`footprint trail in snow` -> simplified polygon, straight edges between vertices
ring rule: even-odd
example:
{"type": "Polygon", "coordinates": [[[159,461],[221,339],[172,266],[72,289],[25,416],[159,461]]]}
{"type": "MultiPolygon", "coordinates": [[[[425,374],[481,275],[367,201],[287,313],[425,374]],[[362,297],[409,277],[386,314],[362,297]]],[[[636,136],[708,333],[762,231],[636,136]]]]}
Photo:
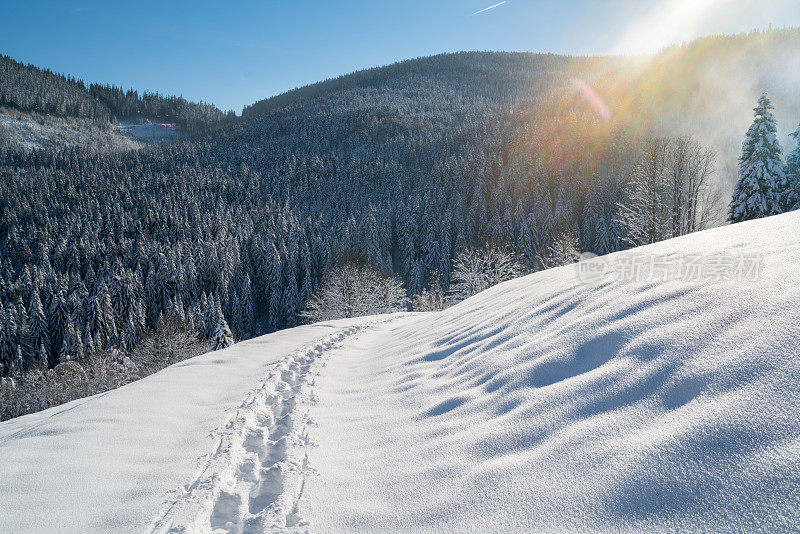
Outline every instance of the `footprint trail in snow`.
{"type": "Polygon", "coordinates": [[[314,424],[308,416],[307,407],[315,402],[314,381],[329,356],[347,338],[377,322],[345,328],[289,355],[274,365],[260,385],[248,396],[218,433],[218,445],[195,480],[167,502],[162,511],[152,522],[149,531],[155,533],[178,532],[224,532],[247,533],[286,531],[305,532],[308,526],[302,517],[300,506],[306,477],[314,472],[308,461],[307,449],[313,445],[308,437],[307,427],[314,424]]]}

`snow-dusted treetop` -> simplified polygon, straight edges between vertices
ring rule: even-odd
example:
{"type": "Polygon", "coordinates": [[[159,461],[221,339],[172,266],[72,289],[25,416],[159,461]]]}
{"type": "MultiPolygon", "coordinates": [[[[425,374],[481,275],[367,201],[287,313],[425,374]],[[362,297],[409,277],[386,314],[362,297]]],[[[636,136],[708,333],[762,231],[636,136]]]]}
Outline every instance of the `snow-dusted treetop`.
{"type": "Polygon", "coordinates": [[[777,123],[772,113],[773,107],[765,91],[761,96],[754,111],[755,120],[746,133],[739,164],[739,176],[729,208],[729,221],[736,222],[768,216],[782,212],[780,193],[786,186],[782,158],[783,152],[777,137],[777,123]]]}

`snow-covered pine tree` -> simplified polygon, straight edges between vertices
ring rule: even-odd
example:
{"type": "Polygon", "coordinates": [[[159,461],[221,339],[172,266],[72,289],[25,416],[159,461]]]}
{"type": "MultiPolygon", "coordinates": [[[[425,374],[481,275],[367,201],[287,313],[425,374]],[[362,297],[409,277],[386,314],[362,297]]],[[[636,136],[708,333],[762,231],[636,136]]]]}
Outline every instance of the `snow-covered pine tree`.
{"type": "Polygon", "coordinates": [[[234,334],[236,339],[243,339],[243,315],[241,307],[241,299],[240,290],[237,288],[238,284],[232,284],[230,287],[229,308],[229,312],[227,316],[230,320],[229,326],[234,334]]]}
{"type": "Polygon", "coordinates": [[[25,369],[25,362],[21,345],[17,345],[14,358],[11,365],[11,376],[18,376],[22,375],[25,369]]]}
{"type": "Polygon", "coordinates": [[[51,360],[55,360],[54,368],[58,363],[62,363],[73,358],[73,354],[70,354],[74,347],[75,331],[74,326],[70,317],[66,317],[64,325],[64,330],[63,334],[60,338],[60,344],[56,348],[53,355],[51,353],[51,360]]]}
{"type": "Polygon", "coordinates": [[[593,178],[588,187],[585,205],[583,211],[583,219],[581,237],[581,247],[585,250],[593,250],[602,230],[601,223],[602,217],[599,194],[599,180],[593,178]]]}
{"type": "Polygon", "coordinates": [[[537,253],[538,231],[538,227],[533,214],[531,213],[522,221],[517,248],[528,265],[532,266],[537,253]]]}
{"type": "Polygon", "coordinates": [[[410,277],[414,263],[414,241],[417,231],[417,227],[412,210],[406,203],[398,209],[397,218],[397,245],[396,254],[397,260],[401,274],[410,277]]]}
{"type": "Polygon", "coordinates": [[[364,253],[383,268],[389,268],[389,265],[383,265],[383,256],[381,248],[378,215],[377,210],[374,205],[370,204],[368,208],[364,224],[363,235],[364,240],[363,247],[364,253]]]}
{"type": "Polygon", "coordinates": [[[281,315],[284,327],[291,327],[297,325],[297,314],[300,307],[298,286],[297,285],[296,271],[293,267],[294,263],[287,263],[288,268],[285,277],[285,285],[282,297],[281,308],[281,315]]]}
{"type": "Polygon", "coordinates": [[[79,334],[76,330],[72,321],[69,321],[63,342],[63,347],[61,357],[59,363],[80,358],[82,357],[83,345],[79,334]]]}
{"type": "Polygon", "coordinates": [[[115,312],[108,288],[104,283],[100,290],[100,301],[99,301],[103,327],[103,335],[109,342],[116,341],[117,335],[117,321],[115,312]]]}
{"type": "Polygon", "coordinates": [[[800,208],[800,125],[796,130],[789,135],[795,139],[796,147],[788,154],[784,171],[786,182],[786,187],[783,193],[782,198],[785,211],[795,210],[800,208]]]}
{"type": "Polygon", "coordinates": [[[412,294],[415,294],[421,292],[425,284],[426,268],[422,259],[412,260],[410,276],[409,289],[412,294]]]}
{"type": "Polygon", "coordinates": [[[211,335],[211,329],[213,325],[209,325],[209,309],[210,303],[205,291],[203,291],[200,300],[198,314],[195,320],[198,336],[202,339],[210,339],[211,335]]]}
{"type": "Polygon", "coordinates": [[[198,283],[198,275],[195,263],[190,255],[189,259],[184,268],[184,277],[186,281],[186,287],[182,288],[186,297],[186,302],[189,303],[194,302],[198,297],[199,286],[198,283]]]}
{"type": "Polygon", "coordinates": [[[94,343],[94,340],[90,333],[88,325],[83,328],[82,338],[84,342],[84,356],[93,356],[98,350],[94,343]]]}
{"type": "Polygon", "coordinates": [[[769,216],[781,212],[780,192],[787,186],[782,159],[782,150],[778,141],[776,121],[771,111],[773,107],[766,93],[762,93],[754,110],[754,122],[747,131],[739,163],[739,177],[729,207],[728,220],[732,223],[769,216]]]}
{"type": "Polygon", "coordinates": [[[239,305],[242,315],[242,327],[245,335],[248,336],[252,334],[254,330],[254,325],[253,321],[254,317],[254,304],[250,277],[249,275],[245,275],[243,284],[239,295],[240,301],[239,305]]]}
{"type": "Polygon", "coordinates": [[[208,300],[208,306],[205,313],[207,333],[206,339],[213,339],[216,332],[216,328],[220,317],[224,317],[220,301],[215,294],[211,294],[208,300]]]}
{"type": "Polygon", "coordinates": [[[281,272],[281,267],[282,259],[274,243],[268,243],[267,250],[267,261],[265,265],[267,272],[266,276],[269,281],[269,294],[268,325],[271,330],[277,330],[282,324],[281,308],[282,302],[283,284],[281,272]]]}
{"type": "Polygon", "coordinates": [[[63,293],[60,291],[53,297],[48,318],[51,348],[49,355],[49,363],[50,367],[55,367],[59,362],[63,346],[64,337],[67,331],[68,323],[71,319],[68,312],[64,298],[63,293]]]}
{"type": "Polygon", "coordinates": [[[612,238],[612,231],[606,219],[604,214],[601,213],[598,220],[593,247],[594,252],[599,255],[605,255],[613,251],[612,238]]]}
{"type": "Polygon", "coordinates": [[[133,315],[129,315],[124,331],[122,335],[122,347],[130,352],[139,340],[139,333],[137,329],[133,315]]]}
{"type": "Polygon", "coordinates": [[[228,347],[234,344],[232,333],[220,309],[214,331],[211,348],[212,351],[220,350],[228,347]]]}
{"type": "Polygon", "coordinates": [[[146,316],[148,324],[152,324],[158,317],[164,306],[164,301],[167,297],[165,289],[167,265],[167,260],[164,254],[159,252],[151,257],[144,285],[144,289],[146,308],[146,316]]]}
{"type": "Polygon", "coordinates": [[[13,362],[16,352],[16,342],[17,326],[11,309],[5,309],[0,306],[0,362],[5,370],[10,373],[13,367],[13,362]]]}
{"type": "MultiPolygon", "coordinates": [[[[310,296],[313,290],[313,284],[314,270],[312,256],[308,242],[304,240],[300,247],[299,252],[300,252],[298,261],[299,263],[300,283],[299,288],[299,301],[304,304],[310,296]]],[[[247,275],[248,280],[249,285],[249,275],[247,275]]],[[[252,289],[248,290],[252,293],[252,289]]]]}
{"type": "Polygon", "coordinates": [[[33,290],[31,298],[28,329],[27,352],[29,358],[36,359],[40,345],[49,346],[49,337],[47,321],[39,295],[38,290],[33,290]]]}

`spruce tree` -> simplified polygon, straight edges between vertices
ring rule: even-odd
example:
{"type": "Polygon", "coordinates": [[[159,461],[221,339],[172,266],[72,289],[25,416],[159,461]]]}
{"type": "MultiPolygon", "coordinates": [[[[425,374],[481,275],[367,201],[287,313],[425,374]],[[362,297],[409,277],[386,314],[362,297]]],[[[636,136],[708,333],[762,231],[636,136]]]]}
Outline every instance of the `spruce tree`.
{"type": "Polygon", "coordinates": [[[771,112],[773,107],[766,93],[763,93],[759,99],[758,104],[754,111],[755,120],[746,133],[742,154],[739,160],[739,176],[729,208],[728,220],[733,223],[769,216],[781,212],[780,191],[786,187],[782,158],[782,150],[778,141],[776,120],[771,112]]]}
{"type": "Polygon", "coordinates": [[[0,362],[5,370],[10,373],[13,368],[13,362],[16,350],[16,345],[14,341],[16,333],[16,326],[10,311],[0,306],[0,362]]]}
{"type": "Polygon", "coordinates": [[[796,130],[789,135],[795,139],[797,144],[795,148],[787,157],[784,173],[786,178],[786,188],[783,196],[783,200],[785,211],[788,211],[800,208],[800,125],[796,130]]]}
{"type": "Polygon", "coordinates": [[[196,322],[198,334],[201,339],[208,339],[211,337],[213,325],[209,321],[211,304],[204,290],[201,297],[198,316],[196,322]]]}
{"type": "Polygon", "coordinates": [[[117,329],[115,313],[110,294],[106,285],[105,284],[101,287],[99,300],[101,319],[104,338],[105,338],[110,342],[115,341],[117,337],[117,329]]]}
{"type": "Polygon", "coordinates": [[[23,356],[22,345],[17,345],[14,358],[11,365],[11,376],[19,376],[23,374],[25,369],[25,362],[23,356]]]}
{"type": "Polygon", "coordinates": [[[269,291],[270,299],[269,304],[268,323],[270,330],[276,330],[281,327],[282,323],[281,307],[282,301],[282,290],[283,284],[281,274],[281,257],[273,243],[267,250],[268,259],[267,265],[270,290],[269,291]]]}
{"type": "Polygon", "coordinates": [[[68,321],[63,343],[63,348],[59,363],[63,363],[66,361],[78,359],[82,356],[83,347],[80,335],[76,330],[71,320],[68,321]]]}
{"type": "Polygon", "coordinates": [[[63,350],[64,339],[70,319],[66,304],[64,300],[63,294],[60,290],[53,298],[48,319],[51,348],[49,355],[49,366],[54,367],[58,364],[63,350]]]}
{"type": "Polygon", "coordinates": [[[254,305],[250,277],[249,275],[245,275],[244,282],[240,294],[240,300],[239,305],[242,315],[242,327],[245,335],[251,335],[254,330],[254,326],[253,322],[254,316],[254,305]]]}
{"type": "Polygon", "coordinates": [[[38,355],[38,352],[41,345],[48,346],[50,345],[47,320],[37,289],[32,292],[29,317],[28,334],[28,345],[27,352],[29,357],[35,360],[38,355]]]}
{"type": "Polygon", "coordinates": [[[123,335],[122,340],[122,347],[129,351],[135,346],[139,339],[139,333],[132,313],[128,318],[123,335]]]}
{"type": "Polygon", "coordinates": [[[220,350],[228,347],[234,344],[234,340],[230,329],[218,304],[217,303],[216,312],[216,323],[215,325],[211,348],[212,351],[220,350]]]}

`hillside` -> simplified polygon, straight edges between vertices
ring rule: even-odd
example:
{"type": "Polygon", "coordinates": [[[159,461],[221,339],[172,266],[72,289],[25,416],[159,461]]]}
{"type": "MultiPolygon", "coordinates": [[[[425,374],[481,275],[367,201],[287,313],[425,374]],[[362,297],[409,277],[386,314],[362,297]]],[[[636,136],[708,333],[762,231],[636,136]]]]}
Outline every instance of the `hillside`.
{"type": "Polygon", "coordinates": [[[4,108],[0,108],[0,145],[7,146],[26,151],[37,150],[56,150],[73,147],[78,147],[99,152],[108,152],[139,149],[141,145],[126,137],[118,134],[109,124],[95,122],[91,120],[45,116],[34,116],[28,113],[22,113],[4,108]]]}
{"type": "MultiPolygon", "coordinates": [[[[109,122],[130,119],[142,120],[147,119],[177,124],[185,133],[199,133],[233,118],[231,113],[226,114],[212,105],[187,101],[183,98],[145,91],[141,93],[132,89],[127,90],[108,84],[88,84],[81,80],[32,65],[23,64],[8,56],[0,54],[0,106],[22,112],[35,114],[40,122],[50,117],[63,119],[69,118],[82,120],[89,129],[96,128],[109,122]]],[[[68,137],[70,143],[58,143],[49,148],[62,148],[76,145],[76,135],[68,137]]],[[[83,145],[93,147],[93,139],[83,145]]],[[[131,147],[123,146],[116,149],[128,149],[131,147]]]]}
{"type": "Polygon", "coordinates": [[[661,273],[626,279],[594,278],[582,283],[575,266],[553,269],[504,283],[439,313],[386,316],[299,327],[262,337],[193,359],[106,394],[0,424],[0,493],[6,497],[0,512],[0,530],[9,531],[209,531],[215,529],[255,531],[499,531],[789,531],[800,521],[800,441],[797,344],[800,340],[797,285],[788,283],[800,258],[800,215],[793,213],[699,233],[593,260],[628,273],[627,265],[656,258],[661,273]],[[697,256],[703,268],[694,275],[663,270],[697,256]],[[743,261],[755,263],[737,279],[735,267],[743,261]]]}
{"type": "MultiPolygon", "coordinates": [[[[702,39],[649,56],[591,58],[509,53],[444,54],[344,76],[252,105],[242,118],[166,143],[144,143],[126,136],[121,125],[95,149],[75,143],[54,150],[49,140],[33,151],[0,145],[0,376],[18,376],[55,366],[61,361],[87,362],[96,355],[109,356],[114,349],[146,359],[141,342],[153,333],[160,317],[173,313],[186,320],[188,331],[206,344],[214,329],[196,326],[222,319],[238,341],[301,324],[303,311],[333,262],[356,250],[377,268],[399,277],[409,298],[422,293],[438,275],[445,291],[450,287],[453,261],[469,248],[489,243],[514,253],[528,271],[542,270],[555,247],[603,255],[639,244],[624,215],[636,196],[635,178],[659,146],[683,155],[680,178],[703,176],[703,184],[692,187],[691,209],[667,221],[650,242],[719,224],[731,193],[739,149],[759,94],[770,91],[786,153],[795,144],[786,137],[800,120],[799,82],[787,65],[796,65],[800,30],[788,29],[702,39]],[[131,143],[142,147],[136,151],[115,149],[131,143]],[[34,312],[41,329],[30,331],[34,312]]],[[[93,94],[122,115],[194,110],[203,116],[204,106],[185,108],[180,99],[81,83],[4,60],[18,71],[53,83],[93,94]]],[[[3,96],[25,114],[23,100],[3,96]]],[[[77,118],[62,117],[69,128],[77,118]]]]}
{"type": "Polygon", "coordinates": [[[176,140],[183,136],[170,124],[154,124],[150,122],[135,122],[109,123],[71,117],[61,117],[20,112],[9,108],[0,108],[0,146],[8,146],[25,151],[55,151],[77,149],[103,154],[141,149],[145,143],[176,140]]]}
{"type": "MultiPolygon", "coordinates": [[[[484,99],[483,107],[506,130],[503,142],[514,145],[515,150],[543,151],[542,144],[556,142],[559,148],[577,160],[581,156],[605,157],[577,144],[594,135],[597,142],[616,128],[636,136],[654,130],[664,135],[693,135],[719,152],[722,184],[731,184],[735,160],[753,103],[763,91],[769,92],[776,105],[783,143],[789,142],[788,134],[797,127],[800,105],[794,97],[800,78],[787,66],[800,62],[800,29],[791,28],[735,35],[712,36],[664,49],[657,54],[625,57],[581,57],[546,54],[475,52],[439,55],[400,62],[388,66],[364,70],[296,89],[252,104],[241,113],[245,121],[268,117],[266,121],[282,116],[282,109],[315,110],[317,101],[337,109],[343,97],[355,101],[364,93],[386,94],[388,107],[407,108],[403,100],[409,97],[434,101],[423,107],[428,113],[437,108],[440,95],[428,95],[438,87],[449,87],[468,101],[477,96],[484,99]],[[575,80],[585,81],[598,95],[610,115],[598,118],[611,122],[614,127],[588,132],[599,127],[591,118],[601,115],[575,80]],[[487,108],[494,102],[500,103],[498,111],[487,108]]],[[[434,114],[445,115],[453,110],[444,106],[434,114]]]]}

